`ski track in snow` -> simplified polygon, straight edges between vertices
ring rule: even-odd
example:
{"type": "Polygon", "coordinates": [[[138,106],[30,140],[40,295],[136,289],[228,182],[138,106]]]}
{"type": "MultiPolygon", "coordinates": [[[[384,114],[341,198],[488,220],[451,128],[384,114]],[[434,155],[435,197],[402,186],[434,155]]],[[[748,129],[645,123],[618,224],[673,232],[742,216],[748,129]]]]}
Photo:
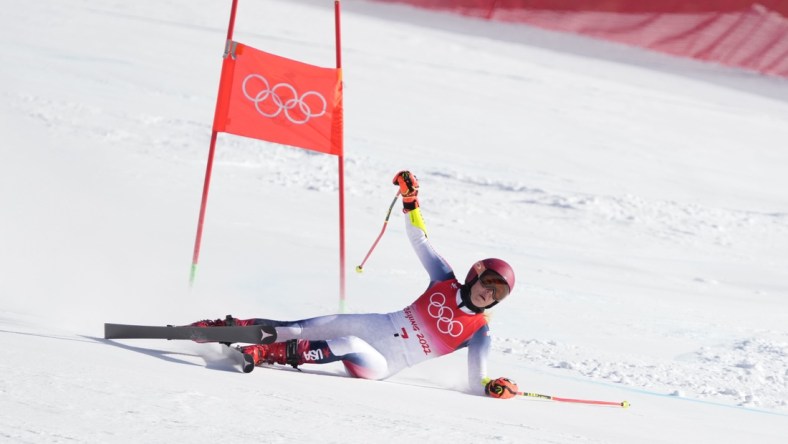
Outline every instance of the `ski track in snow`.
{"type": "MultiPolygon", "coordinates": [[[[495,192],[513,208],[519,204],[543,207],[576,224],[578,218],[588,219],[588,225],[595,227],[608,227],[612,225],[617,229],[627,229],[628,225],[636,233],[645,232],[657,238],[679,242],[697,238],[699,242],[728,246],[737,231],[745,231],[749,234],[758,233],[785,235],[788,231],[788,213],[762,213],[741,210],[705,207],[700,205],[650,199],[627,193],[617,196],[583,194],[551,191],[518,183],[493,180],[485,178],[431,171],[431,175],[450,180],[452,186],[464,185],[470,195],[488,196],[495,192]]],[[[510,210],[508,216],[512,217],[534,210],[530,208],[525,210],[510,210]]]]}
{"type": "Polygon", "coordinates": [[[661,361],[645,356],[623,360],[619,357],[609,356],[604,360],[599,357],[590,358],[587,351],[577,346],[553,341],[495,338],[494,350],[532,365],[555,368],[573,375],[639,388],[661,394],[719,401],[740,406],[784,410],[788,404],[788,334],[781,332],[765,332],[757,336],[738,340],[731,343],[702,347],[691,353],[679,356],[668,362],[661,361]]]}

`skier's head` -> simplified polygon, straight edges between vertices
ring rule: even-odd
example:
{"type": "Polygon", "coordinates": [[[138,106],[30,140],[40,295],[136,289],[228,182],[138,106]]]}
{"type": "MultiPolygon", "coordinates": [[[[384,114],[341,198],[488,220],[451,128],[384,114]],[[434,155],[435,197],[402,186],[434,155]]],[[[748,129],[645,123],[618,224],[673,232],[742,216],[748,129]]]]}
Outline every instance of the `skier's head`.
{"type": "Polygon", "coordinates": [[[505,298],[513,289],[515,281],[515,277],[514,272],[511,266],[503,260],[495,258],[488,258],[476,262],[470,269],[465,279],[465,286],[467,293],[467,301],[473,306],[479,309],[484,309],[492,307],[505,298]]]}

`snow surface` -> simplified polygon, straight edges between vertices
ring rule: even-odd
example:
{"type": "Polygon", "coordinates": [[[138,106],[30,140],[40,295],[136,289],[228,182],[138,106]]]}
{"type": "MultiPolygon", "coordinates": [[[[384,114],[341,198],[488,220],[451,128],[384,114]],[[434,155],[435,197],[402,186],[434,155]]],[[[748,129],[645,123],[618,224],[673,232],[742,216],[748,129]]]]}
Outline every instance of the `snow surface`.
{"type": "MultiPolygon", "coordinates": [[[[541,30],[436,14],[402,6],[343,1],[343,64],[345,68],[348,308],[352,313],[400,310],[422,292],[428,278],[414,258],[397,215],[360,276],[352,271],[376,237],[395,190],[388,181],[398,169],[409,168],[421,178],[424,213],[432,242],[461,274],[477,258],[499,255],[512,263],[519,274],[515,294],[494,310],[491,376],[509,376],[527,391],[571,398],[631,401],[629,409],[518,399],[504,401],[466,395],[464,351],[407,370],[383,383],[346,378],[340,366],[305,367],[303,374],[281,367],[240,374],[218,345],[144,340],[105,341],[102,323],[178,324],[226,315],[295,319],[336,312],[338,305],[337,159],[331,156],[220,134],[197,281],[190,291],[188,277],[230,1],[41,0],[3,3],[0,21],[0,153],[0,442],[294,442],[649,442],[780,443],[788,441],[788,177],[788,82],[541,30]]],[[[333,5],[331,1],[240,1],[235,39],[261,49],[323,66],[334,66],[333,5]]]]}

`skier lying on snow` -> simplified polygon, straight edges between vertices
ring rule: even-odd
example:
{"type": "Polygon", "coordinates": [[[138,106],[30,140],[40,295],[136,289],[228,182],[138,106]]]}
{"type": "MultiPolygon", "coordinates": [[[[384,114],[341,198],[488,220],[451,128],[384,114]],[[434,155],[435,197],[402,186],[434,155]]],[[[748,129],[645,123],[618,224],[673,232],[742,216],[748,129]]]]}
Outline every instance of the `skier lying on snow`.
{"type": "Polygon", "coordinates": [[[518,386],[506,378],[491,379],[487,377],[486,365],[491,342],[485,310],[495,306],[509,294],[514,285],[515,277],[512,268],[503,260],[491,258],[476,262],[467,273],[464,284],[460,284],[450,266],[433,248],[428,240],[417,197],[419,188],[416,176],[407,171],[400,171],[392,182],[399,186],[403,199],[407,235],[419,259],[429,274],[430,280],[427,290],[410,305],[402,310],[386,314],[337,314],[296,321],[278,321],[266,319],[236,319],[229,316],[225,319],[200,321],[190,325],[202,327],[237,325],[268,325],[276,328],[278,342],[267,345],[252,345],[244,347],[240,351],[253,356],[255,365],[279,363],[284,365],[319,364],[342,361],[350,376],[368,379],[383,379],[423,361],[450,353],[467,346],[469,384],[474,393],[509,399],[517,394],[518,386]]]}

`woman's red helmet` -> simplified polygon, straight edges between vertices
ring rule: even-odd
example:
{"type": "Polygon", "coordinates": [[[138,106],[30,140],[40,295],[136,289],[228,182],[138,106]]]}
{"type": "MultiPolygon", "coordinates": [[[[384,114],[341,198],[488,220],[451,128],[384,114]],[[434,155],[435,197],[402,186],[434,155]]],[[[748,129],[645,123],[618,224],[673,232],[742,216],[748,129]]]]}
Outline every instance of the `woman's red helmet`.
{"type": "Polygon", "coordinates": [[[486,271],[493,271],[502,277],[506,282],[509,287],[510,292],[513,290],[515,282],[515,275],[511,266],[506,262],[500,259],[494,258],[488,258],[476,262],[470,269],[465,279],[465,284],[470,285],[486,271]]]}

